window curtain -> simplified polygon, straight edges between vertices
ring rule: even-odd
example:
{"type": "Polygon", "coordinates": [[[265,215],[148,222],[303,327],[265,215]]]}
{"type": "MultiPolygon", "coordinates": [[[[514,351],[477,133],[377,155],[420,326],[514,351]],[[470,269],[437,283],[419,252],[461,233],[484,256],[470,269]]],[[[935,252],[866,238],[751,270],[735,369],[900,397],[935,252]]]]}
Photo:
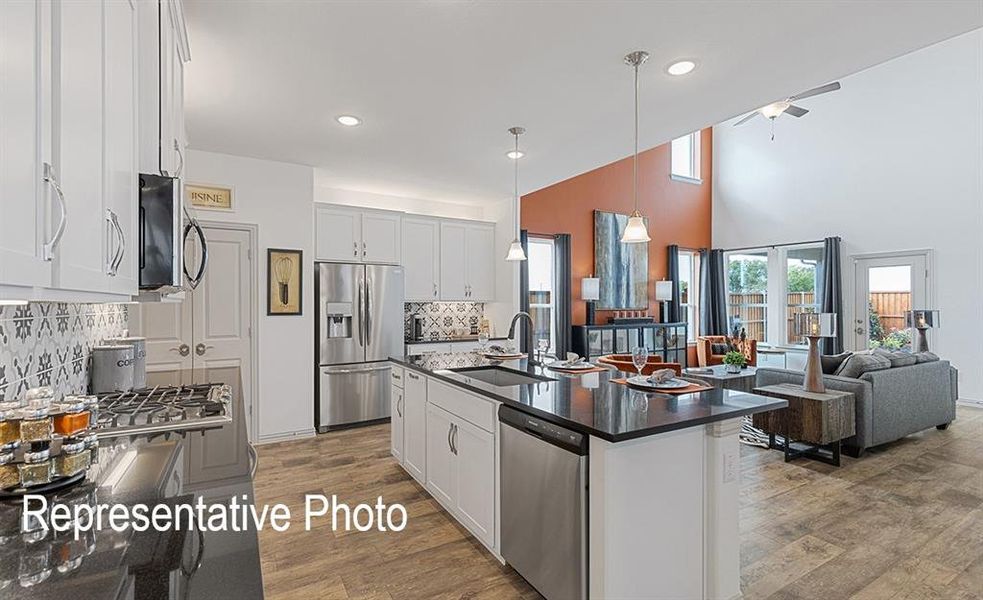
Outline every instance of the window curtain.
{"type": "Polygon", "coordinates": [[[844,321],[841,274],[841,241],[839,237],[827,237],[824,241],[824,250],[819,292],[820,312],[836,314],[837,325],[836,336],[820,339],[820,349],[822,353],[827,355],[838,354],[843,351],[843,330],[846,325],[844,321]]]}
{"type": "MultiPolygon", "coordinates": [[[[520,311],[528,313],[530,309],[529,300],[529,274],[528,259],[520,262],[520,298],[519,303],[520,311]]],[[[524,320],[519,323],[519,344],[520,352],[529,353],[529,349],[526,342],[527,338],[525,328],[530,325],[524,320]]],[[[528,240],[528,230],[521,230],[519,239],[525,256],[529,257],[528,240]]]]}
{"type": "Polygon", "coordinates": [[[571,235],[566,233],[554,235],[554,276],[555,280],[553,286],[555,297],[555,325],[554,340],[555,354],[557,358],[564,358],[571,349],[572,326],[571,281],[571,235]]]}
{"type": "Polygon", "coordinates": [[[700,328],[702,335],[728,335],[726,283],[725,274],[725,259],[723,249],[701,249],[700,254],[700,328]]]}
{"type": "Polygon", "coordinates": [[[678,322],[682,321],[680,307],[681,301],[680,278],[679,255],[679,245],[668,245],[668,277],[672,284],[672,290],[671,299],[668,304],[668,314],[662,317],[665,322],[678,322]]]}

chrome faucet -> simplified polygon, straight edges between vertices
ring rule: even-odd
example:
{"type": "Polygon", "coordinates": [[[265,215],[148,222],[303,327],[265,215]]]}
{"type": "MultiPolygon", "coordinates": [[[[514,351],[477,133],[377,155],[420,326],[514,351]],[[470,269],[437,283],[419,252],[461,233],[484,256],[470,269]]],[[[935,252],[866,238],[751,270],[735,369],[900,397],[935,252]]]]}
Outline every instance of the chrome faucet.
{"type": "Polygon", "coordinates": [[[534,358],[533,347],[533,320],[529,313],[521,311],[514,315],[511,321],[507,337],[511,340],[515,334],[516,325],[520,318],[525,318],[528,322],[528,326],[526,330],[526,338],[528,357],[527,365],[537,365],[542,363],[534,358]]]}

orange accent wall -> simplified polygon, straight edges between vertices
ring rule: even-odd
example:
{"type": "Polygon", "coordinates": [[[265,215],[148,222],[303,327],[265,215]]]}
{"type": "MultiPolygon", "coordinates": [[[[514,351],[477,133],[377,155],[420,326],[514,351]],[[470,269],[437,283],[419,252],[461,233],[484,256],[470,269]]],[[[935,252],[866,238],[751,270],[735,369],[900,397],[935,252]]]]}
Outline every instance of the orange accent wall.
{"type": "MultiPolygon", "coordinates": [[[[585,304],[580,298],[580,280],[594,272],[594,253],[593,210],[600,210],[628,214],[632,213],[632,158],[628,157],[526,195],[521,198],[520,219],[521,227],[533,234],[570,233],[572,242],[571,277],[573,324],[583,324],[585,320],[585,304]]],[[[639,153],[639,209],[649,222],[649,284],[650,314],[658,316],[658,308],[654,298],[654,282],[667,277],[667,246],[673,244],[691,248],[711,247],[712,128],[701,130],[701,185],[672,180],[670,176],[670,147],[668,143],[639,153]]],[[[597,322],[605,322],[610,313],[599,310],[597,322]]],[[[691,352],[691,364],[695,364],[695,352],[691,352]]]]}

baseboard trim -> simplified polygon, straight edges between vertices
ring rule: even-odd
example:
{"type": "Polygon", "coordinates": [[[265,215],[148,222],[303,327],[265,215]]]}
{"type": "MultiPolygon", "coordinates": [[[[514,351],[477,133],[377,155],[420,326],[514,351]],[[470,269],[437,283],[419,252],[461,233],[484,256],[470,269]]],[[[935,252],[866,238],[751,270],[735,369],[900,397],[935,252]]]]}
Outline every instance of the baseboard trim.
{"type": "Polygon", "coordinates": [[[316,436],[316,432],[313,428],[297,431],[263,435],[262,434],[256,442],[256,445],[262,445],[279,442],[309,438],[316,436]]]}
{"type": "Polygon", "coordinates": [[[983,400],[980,400],[968,398],[961,398],[957,400],[957,405],[973,408],[983,409],[983,400]]]}

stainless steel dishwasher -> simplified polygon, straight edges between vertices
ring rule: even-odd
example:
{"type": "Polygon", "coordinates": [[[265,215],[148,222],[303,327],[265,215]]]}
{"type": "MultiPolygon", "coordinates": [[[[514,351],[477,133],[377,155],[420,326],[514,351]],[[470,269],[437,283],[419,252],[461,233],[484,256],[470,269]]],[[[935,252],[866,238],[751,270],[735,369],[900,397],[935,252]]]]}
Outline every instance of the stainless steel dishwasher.
{"type": "Polygon", "coordinates": [[[502,405],[498,411],[501,424],[501,554],[510,565],[548,600],[586,599],[588,594],[587,468],[588,442],[587,436],[502,405]]]}

